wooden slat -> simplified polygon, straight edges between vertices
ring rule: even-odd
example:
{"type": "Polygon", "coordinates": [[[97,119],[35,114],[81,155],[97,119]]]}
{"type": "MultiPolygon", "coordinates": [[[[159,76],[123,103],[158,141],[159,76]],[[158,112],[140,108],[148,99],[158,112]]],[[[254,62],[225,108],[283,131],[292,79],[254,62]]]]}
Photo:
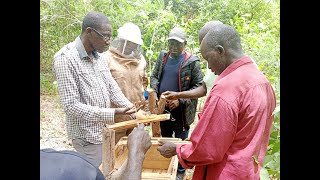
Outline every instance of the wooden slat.
{"type": "Polygon", "coordinates": [[[165,174],[161,173],[160,175],[159,171],[155,172],[153,172],[153,169],[144,169],[144,172],[142,174],[142,179],[165,179],[170,180],[171,176],[170,174],[165,174]]]}
{"type": "Polygon", "coordinates": [[[170,163],[168,167],[170,168],[167,168],[167,172],[165,173],[172,174],[172,168],[169,167],[173,167],[174,161],[175,163],[175,158],[172,157],[170,161],[170,163]]]}
{"type": "MultiPolygon", "coordinates": [[[[192,142],[188,141],[169,141],[175,144],[189,144],[192,142]]],[[[119,141],[117,145],[126,145],[127,144],[126,141],[120,141],[122,142],[119,141]]],[[[160,145],[160,143],[156,140],[150,142],[154,145],[160,145]]]]}
{"type": "Polygon", "coordinates": [[[155,137],[160,137],[161,135],[161,133],[160,122],[154,122],[151,124],[152,132],[152,136],[155,137]]]}
{"type": "MultiPolygon", "coordinates": [[[[158,100],[156,92],[154,92],[154,90],[150,88],[148,90],[147,88],[148,96],[149,109],[151,113],[152,114],[161,114],[159,113],[158,113],[158,109],[157,106],[158,106],[157,102],[158,100]]],[[[152,136],[155,137],[160,137],[161,133],[160,128],[160,122],[154,122],[151,124],[152,132],[152,136]]]]}
{"type": "MultiPolygon", "coordinates": [[[[152,145],[145,155],[145,158],[143,163],[142,176],[142,180],[176,180],[176,173],[178,165],[178,159],[176,155],[170,158],[166,158],[160,155],[161,154],[157,151],[157,147],[159,147],[158,141],[163,140],[179,144],[180,143],[190,143],[190,141],[183,141],[179,138],[166,138],[152,137],[151,139],[152,145]]],[[[127,142],[128,137],[126,136],[121,138],[114,148],[114,171],[117,171],[125,161],[128,155],[127,142]]],[[[111,163],[110,161],[106,164],[111,163]]]]}
{"type": "Polygon", "coordinates": [[[157,107],[157,103],[158,99],[156,94],[153,89],[149,88],[147,89],[148,95],[148,100],[149,110],[151,113],[152,114],[156,114],[157,107]]]}
{"type": "Polygon", "coordinates": [[[165,160],[145,160],[143,163],[143,168],[152,168],[160,170],[167,170],[169,166],[170,162],[171,161],[165,160]]]}
{"type": "MultiPolygon", "coordinates": [[[[174,141],[182,141],[181,138],[177,138],[163,137],[151,137],[151,141],[158,141],[160,140],[171,141],[169,142],[174,141]]],[[[123,142],[127,143],[126,142],[128,138],[128,136],[125,136],[121,138],[119,142],[123,141],[123,142]]]]}
{"type": "MultiPolygon", "coordinates": [[[[163,113],[165,109],[166,99],[165,100],[164,96],[160,96],[160,99],[157,105],[157,109],[155,110],[155,114],[159,114],[158,115],[163,113]]],[[[161,135],[161,133],[160,122],[153,122],[152,125],[152,136],[155,137],[160,137],[161,135]]]]}
{"type": "Polygon", "coordinates": [[[165,96],[161,95],[160,98],[160,100],[159,100],[156,114],[162,114],[163,113],[165,109],[166,101],[165,96]]]}
{"type": "Polygon", "coordinates": [[[127,158],[128,154],[128,148],[127,150],[126,146],[121,146],[123,147],[116,148],[115,151],[115,163],[114,168],[115,168],[119,169],[123,163],[124,163],[127,158]]]}
{"type": "Polygon", "coordinates": [[[132,120],[116,123],[112,125],[108,125],[108,128],[111,129],[116,130],[114,131],[121,130],[129,129],[135,127],[136,127],[138,123],[149,123],[162,121],[170,119],[170,114],[163,114],[159,115],[156,115],[156,117],[152,116],[154,117],[146,119],[140,120],[132,120]]]}
{"type": "MultiPolygon", "coordinates": [[[[189,144],[192,142],[190,141],[169,141],[175,144],[189,144]]],[[[156,145],[160,145],[161,144],[157,141],[152,141],[151,140],[152,144],[156,145]]]]}
{"type": "Polygon", "coordinates": [[[174,180],[176,179],[176,177],[178,166],[178,159],[177,155],[176,155],[172,157],[174,162],[173,165],[169,168],[173,169],[171,171],[171,179],[174,180]]]}
{"type": "Polygon", "coordinates": [[[102,145],[102,171],[105,177],[114,169],[115,158],[114,154],[115,142],[115,131],[111,129],[105,128],[103,128],[102,137],[103,138],[102,145]]]}

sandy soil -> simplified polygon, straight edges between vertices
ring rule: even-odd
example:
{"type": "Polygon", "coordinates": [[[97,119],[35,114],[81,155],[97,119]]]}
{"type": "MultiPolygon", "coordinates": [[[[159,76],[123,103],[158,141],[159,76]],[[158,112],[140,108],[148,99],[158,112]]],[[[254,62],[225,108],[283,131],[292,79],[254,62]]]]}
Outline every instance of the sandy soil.
{"type": "Polygon", "coordinates": [[[72,146],[70,141],[67,139],[67,135],[65,123],[65,116],[61,105],[59,100],[59,96],[42,96],[44,95],[40,96],[40,149],[47,148],[52,148],[58,150],[74,150],[72,146]]]}

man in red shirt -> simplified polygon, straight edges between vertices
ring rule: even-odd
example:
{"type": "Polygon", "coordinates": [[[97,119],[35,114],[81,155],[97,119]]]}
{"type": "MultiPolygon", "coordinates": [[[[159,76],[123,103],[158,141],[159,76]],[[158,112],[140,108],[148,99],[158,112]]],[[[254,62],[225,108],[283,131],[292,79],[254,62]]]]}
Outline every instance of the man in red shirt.
{"type": "Polygon", "coordinates": [[[182,166],[186,168],[191,168],[195,166],[193,179],[199,179],[222,180],[228,179],[245,180],[252,180],[259,179],[261,170],[268,145],[270,132],[273,120],[273,114],[276,104],[275,94],[272,87],[267,79],[260,70],[256,68],[251,58],[245,55],[242,49],[240,37],[237,31],[231,26],[224,24],[220,24],[213,27],[204,38],[200,47],[201,53],[204,59],[208,61],[209,69],[217,75],[219,75],[213,84],[213,88],[207,98],[202,111],[198,116],[199,120],[191,135],[190,139],[192,143],[188,144],[175,144],[168,142],[160,141],[161,146],[158,149],[161,155],[168,158],[177,155],[182,166]]]}

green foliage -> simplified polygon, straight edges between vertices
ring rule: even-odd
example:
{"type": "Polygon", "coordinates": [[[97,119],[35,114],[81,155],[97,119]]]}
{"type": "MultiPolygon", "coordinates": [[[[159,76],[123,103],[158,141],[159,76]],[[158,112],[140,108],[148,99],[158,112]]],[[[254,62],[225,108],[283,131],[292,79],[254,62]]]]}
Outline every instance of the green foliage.
{"type": "MultiPolygon", "coordinates": [[[[90,11],[99,11],[104,13],[111,21],[113,28],[113,38],[117,35],[117,29],[126,22],[130,21],[138,25],[141,30],[144,42],[143,47],[145,56],[148,62],[148,68],[147,70],[149,75],[161,50],[167,49],[167,37],[170,29],[176,25],[180,25],[187,32],[187,50],[201,57],[199,50],[200,45],[198,41],[198,32],[203,25],[208,21],[213,20],[218,20],[226,24],[234,26],[238,31],[241,37],[243,48],[247,55],[251,56],[256,62],[259,68],[268,78],[275,90],[277,101],[277,107],[274,113],[275,117],[270,138],[268,149],[261,174],[261,179],[267,176],[278,178],[280,174],[279,161],[280,150],[279,146],[280,142],[280,0],[163,0],[119,0],[115,1],[111,0],[85,0],[81,1],[75,0],[40,0],[40,80],[41,84],[40,89],[42,94],[56,94],[57,90],[52,73],[52,62],[54,53],[58,51],[62,46],[74,40],[81,33],[81,23],[84,16],[90,11]]],[[[202,59],[201,67],[205,73],[207,64],[202,59]]]]}
{"type": "Polygon", "coordinates": [[[264,162],[264,167],[268,172],[270,174],[271,178],[278,179],[280,178],[280,106],[277,106],[273,114],[274,114],[274,120],[270,136],[269,145],[266,154],[264,162]]]}
{"type": "Polygon", "coordinates": [[[57,84],[52,75],[50,74],[41,74],[40,77],[40,94],[43,94],[52,95],[56,94],[57,90],[57,84]]]}

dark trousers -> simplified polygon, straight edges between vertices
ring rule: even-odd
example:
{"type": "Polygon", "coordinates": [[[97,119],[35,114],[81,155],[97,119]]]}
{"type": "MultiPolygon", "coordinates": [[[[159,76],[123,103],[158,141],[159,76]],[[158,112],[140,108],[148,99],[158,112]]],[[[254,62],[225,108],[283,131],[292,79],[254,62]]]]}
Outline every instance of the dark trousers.
{"type": "Polygon", "coordinates": [[[81,138],[76,138],[78,139],[73,139],[72,142],[74,149],[81,154],[85,155],[87,158],[93,161],[94,161],[96,166],[99,167],[102,162],[102,144],[93,144],[81,138]]]}
{"type": "MultiPolygon", "coordinates": [[[[171,137],[180,138],[183,140],[187,138],[189,133],[189,127],[185,128],[183,127],[182,116],[180,109],[180,107],[178,107],[178,108],[172,111],[171,114],[175,120],[175,121],[168,120],[160,122],[161,134],[162,137],[171,137]],[[174,137],[173,135],[174,133],[174,137]]],[[[185,167],[184,169],[180,163],[178,165],[178,172],[182,173],[185,172],[185,167]]]]}

